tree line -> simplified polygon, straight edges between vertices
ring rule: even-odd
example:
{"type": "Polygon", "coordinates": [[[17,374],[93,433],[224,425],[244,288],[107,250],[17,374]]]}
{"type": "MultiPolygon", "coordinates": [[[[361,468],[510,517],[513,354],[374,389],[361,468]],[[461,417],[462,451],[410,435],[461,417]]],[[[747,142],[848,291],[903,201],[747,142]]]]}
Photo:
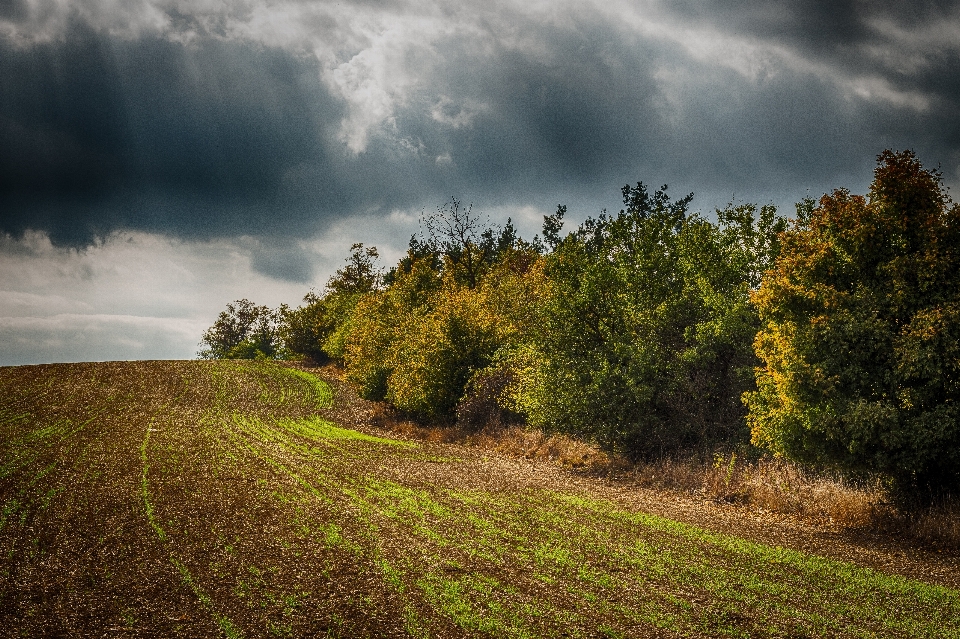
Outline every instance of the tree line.
{"type": "Polygon", "coordinates": [[[765,451],[816,467],[837,469],[852,477],[881,477],[895,495],[912,497],[956,491],[960,481],[960,207],[950,200],[938,171],[924,168],[913,152],[882,152],[868,195],[841,190],[797,204],[795,218],[783,219],[772,205],[732,204],[716,212],[716,221],[688,209],[693,195],[671,200],[666,186],[652,192],[642,183],[622,188],[623,209],[591,218],[564,233],[565,206],[544,218],[542,235],[526,242],[510,223],[494,226],[454,199],[427,216],[400,263],[384,272],[375,248],[354,244],[347,262],[320,292],[308,292],[301,307],[272,309],[241,300],[229,305],[203,337],[202,358],[298,358],[337,362],[364,398],[387,402],[415,418],[470,427],[511,421],[581,437],[636,460],[736,448],[765,451]]]}

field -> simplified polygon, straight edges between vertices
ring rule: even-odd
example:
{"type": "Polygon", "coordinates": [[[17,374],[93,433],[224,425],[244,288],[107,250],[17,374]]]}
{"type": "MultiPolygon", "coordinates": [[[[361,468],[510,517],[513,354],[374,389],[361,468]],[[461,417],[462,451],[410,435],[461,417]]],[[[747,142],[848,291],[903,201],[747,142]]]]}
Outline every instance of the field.
{"type": "Polygon", "coordinates": [[[760,540],[763,534],[737,534],[655,514],[609,483],[476,448],[408,440],[356,424],[350,413],[357,405],[337,382],[310,371],[268,363],[212,362],[133,362],[0,368],[0,635],[11,636],[255,637],[259,636],[404,637],[492,636],[497,637],[960,637],[960,594],[950,576],[915,558],[889,571],[876,552],[837,542],[818,554],[760,540]]]}

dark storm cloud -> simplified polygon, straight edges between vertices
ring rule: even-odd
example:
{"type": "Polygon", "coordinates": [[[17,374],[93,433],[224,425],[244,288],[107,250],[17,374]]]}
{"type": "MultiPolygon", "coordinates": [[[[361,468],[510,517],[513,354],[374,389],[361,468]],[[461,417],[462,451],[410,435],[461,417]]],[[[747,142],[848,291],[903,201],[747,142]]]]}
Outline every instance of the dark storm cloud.
{"type": "MultiPolygon", "coordinates": [[[[455,40],[437,45],[443,63],[431,85],[410,107],[397,109],[398,133],[423,147],[412,153],[398,151],[392,139],[374,137],[363,153],[351,155],[335,137],[345,109],[321,84],[315,62],[275,49],[203,38],[191,47],[155,37],[124,42],[76,24],[64,41],[1,51],[0,118],[4,152],[0,150],[2,230],[17,233],[31,227],[49,231],[55,242],[81,246],[117,228],[157,231],[183,237],[211,237],[242,234],[292,237],[314,231],[322,218],[437,201],[466,190],[492,204],[553,192],[559,184],[584,187],[632,152],[658,116],[648,107],[656,89],[649,77],[635,72],[639,62],[632,52],[616,71],[601,59],[609,45],[599,34],[545,34],[557,41],[550,64],[505,49],[470,74],[471,61],[455,40]],[[486,105],[467,126],[453,127],[430,116],[439,92],[486,105]]],[[[257,253],[253,261],[264,273],[300,281],[310,277],[305,264],[288,253],[257,253]]]]}
{"type": "MultiPolygon", "coordinates": [[[[824,1],[820,0],[738,0],[716,4],[710,4],[688,0],[670,3],[671,10],[686,18],[714,26],[729,32],[766,40],[773,40],[821,56],[829,57],[848,54],[865,45],[882,42],[885,37],[877,25],[887,23],[905,29],[924,29],[950,16],[956,9],[956,2],[932,2],[919,0],[915,2],[847,0],[824,1]]],[[[866,62],[863,58],[851,56],[846,60],[853,64],[866,62]]],[[[888,51],[892,57],[904,52],[888,51]]]]}
{"type": "Polygon", "coordinates": [[[15,21],[22,21],[27,17],[28,13],[27,3],[22,0],[3,0],[0,4],[0,18],[9,19],[15,21]]]}
{"type": "Polygon", "coordinates": [[[421,101],[401,114],[401,126],[416,133],[434,156],[449,156],[451,164],[446,171],[439,162],[436,187],[451,186],[477,193],[486,192],[485,201],[499,203],[525,196],[557,196],[557,190],[581,190],[622,171],[625,163],[631,163],[646,142],[662,138],[664,123],[655,106],[657,87],[644,63],[649,51],[621,49],[598,30],[583,30],[572,34],[555,31],[540,34],[551,46],[547,61],[505,48],[489,53],[484,65],[471,65],[470,54],[456,42],[442,42],[435,45],[446,63],[435,77],[431,93],[422,94],[421,101]],[[445,98],[436,105],[437,93],[445,98]],[[458,125],[460,120],[469,120],[469,125],[458,125]]]}
{"type": "MultiPolygon", "coordinates": [[[[321,87],[314,66],[283,51],[208,39],[191,46],[154,38],[132,41],[114,40],[76,25],[65,40],[21,49],[6,45],[0,51],[0,198],[3,230],[17,232],[29,227],[48,229],[57,241],[82,244],[117,227],[139,228],[190,236],[215,236],[227,233],[298,232],[322,204],[298,201],[295,193],[284,192],[284,175],[304,162],[326,164],[326,130],[339,119],[340,107],[321,87]],[[276,204],[287,198],[282,215],[276,204]]],[[[338,191],[326,170],[312,175],[319,190],[338,191]]]]}
{"type": "MultiPolygon", "coordinates": [[[[593,214],[598,206],[616,205],[619,185],[639,180],[707,194],[707,208],[728,197],[797,199],[843,185],[859,190],[868,180],[874,156],[885,147],[915,148],[927,163],[943,163],[949,179],[960,179],[960,94],[951,24],[939,19],[953,7],[936,5],[742,1],[706,8],[700,3],[674,4],[657,14],[664,24],[643,32],[610,11],[595,14],[558,5],[570,20],[546,21],[505,4],[497,17],[463,11],[440,19],[454,24],[445,34],[402,33],[384,49],[363,29],[328,45],[352,20],[322,15],[283,17],[310,37],[278,44],[273,30],[259,42],[242,10],[218,17],[167,10],[165,28],[121,37],[74,16],[59,36],[28,43],[0,40],[0,231],[45,230],[59,243],[83,245],[116,229],[147,230],[188,239],[252,235],[266,239],[252,255],[255,268],[274,277],[307,282],[313,271],[288,240],[316,234],[333,220],[403,208],[431,208],[452,194],[487,206],[581,204],[593,214]],[[740,44],[757,48],[760,62],[726,59],[740,44]],[[719,53],[698,54],[691,39],[703,39],[719,53]]],[[[430,6],[381,5],[377,11],[352,5],[347,11],[430,12],[430,6]]],[[[6,4],[5,17],[26,20],[26,5],[6,4]]]]}
{"type": "Polygon", "coordinates": [[[735,35],[785,48],[808,60],[825,64],[831,69],[881,79],[894,90],[916,93],[916,98],[928,101],[930,111],[945,111],[954,121],[960,108],[960,84],[957,77],[957,66],[960,61],[960,5],[955,1],[918,2],[844,0],[835,2],[823,2],[816,0],[740,0],[716,6],[695,2],[672,3],[671,8],[686,19],[735,35]]]}
{"type": "Polygon", "coordinates": [[[841,185],[861,189],[869,181],[876,154],[886,146],[918,148],[931,161],[958,164],[957,120],[950,109],[921,111],[851,98],[838,89],[836,79],[785,66],[758,78],[693,57],[677,43],[666,41],[629,41],[603,24],[582,26],[574,32],[541,28],[536,38],[549,44],[549,53],[535,58],[507,50],[497,51],[482,65],[470,65],[470,55],[453,42],[436,45],[447,63],[431,85],[432,90],[454,98],[446,107],[452,120],[458,115],[458,104],[485,104],[469,127],[451,128],[424,119],[428,104],[409,109],[409,129],[421,132],[429,147],[447,151],[457,168],[446,177],[462,193],[467,191],[499,204],[525,197],[545,208],[572,200],[590,208],[583,213],[594,213],[599,206],[618,205],[618,187],[627,182],[670,183],[678,195],[691,190],[710,196],[697,201],[703,206],[723,205],[734,193],[741,198],[785,197],[787,204],[841,185]]]}
{"type": "Polygon", "coordinates": [[[286,243],[273,244],[275,245],[258,246],[252,252],[251,268],[258,272],[278,280],[282,280],[304,284],[308,284],[313,280],[314,271],[312,263],[297,246],[286,243]]]}

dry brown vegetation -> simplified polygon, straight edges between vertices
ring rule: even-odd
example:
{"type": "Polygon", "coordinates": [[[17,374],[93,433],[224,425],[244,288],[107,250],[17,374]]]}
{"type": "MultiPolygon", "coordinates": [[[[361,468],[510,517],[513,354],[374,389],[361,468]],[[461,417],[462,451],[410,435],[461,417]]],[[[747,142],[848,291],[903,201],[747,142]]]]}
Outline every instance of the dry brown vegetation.
{"type": "MultiPolygon", "coordinates": [[[[716,453],[712,460],[689,458],[666,459],[653,462],[631,462],[571,436],[498,421],[479,429],[444,425],[425,425],[404,417],[385,403],[370,403],[369,423],[402,436],[423,441],[470,445],[525,459],[553,462],[562,467],[595,476],[614,478],[618,481],[658,491],[677,492],[734,505],[749,510],[788,516],[830,529],[862,530],[908,539],[943,550],[960,551],[960,500],[944,499],[934,504],[907,510],[892,505],[880,485],[855,485],[839,477],[811,472],[785,460],[767,457],[745,461],[734,453],[716,453]]],[[[327,374],[337,374],[337,369],[330,367],[327,374]]]]}

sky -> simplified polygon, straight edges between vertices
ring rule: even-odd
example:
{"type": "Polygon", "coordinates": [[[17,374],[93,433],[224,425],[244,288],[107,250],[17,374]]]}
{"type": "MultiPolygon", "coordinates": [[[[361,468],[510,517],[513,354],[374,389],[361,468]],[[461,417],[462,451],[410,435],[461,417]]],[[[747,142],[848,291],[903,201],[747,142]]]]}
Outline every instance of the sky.
{"type": "Polygon", "coordinates": [[[195,358],[202,333],[229,301],[246,297],[261,305],[296,304],[342,265],[354,241],[377,246],[387,267],[402,255],[421,215],[456,197],[498,224],[510,218],[528,239],[558,204],[568,205],[568,227],[605,209],[618,210],[623,184],[668,185],[675,198],[694,192],[692,208],[707,214],[731,201],[775,204],[789,217],[795,202],[843,187],[863,194],[882,149],[913,149],[927,167],[939,167],[948,186],[960,186],[960,2],[733,0],[724,3],[599,0],[493,0],[457,2],[365,0],[352,2],[217,0],[0,0],[0,365],[129,359],[195,358]]]}

